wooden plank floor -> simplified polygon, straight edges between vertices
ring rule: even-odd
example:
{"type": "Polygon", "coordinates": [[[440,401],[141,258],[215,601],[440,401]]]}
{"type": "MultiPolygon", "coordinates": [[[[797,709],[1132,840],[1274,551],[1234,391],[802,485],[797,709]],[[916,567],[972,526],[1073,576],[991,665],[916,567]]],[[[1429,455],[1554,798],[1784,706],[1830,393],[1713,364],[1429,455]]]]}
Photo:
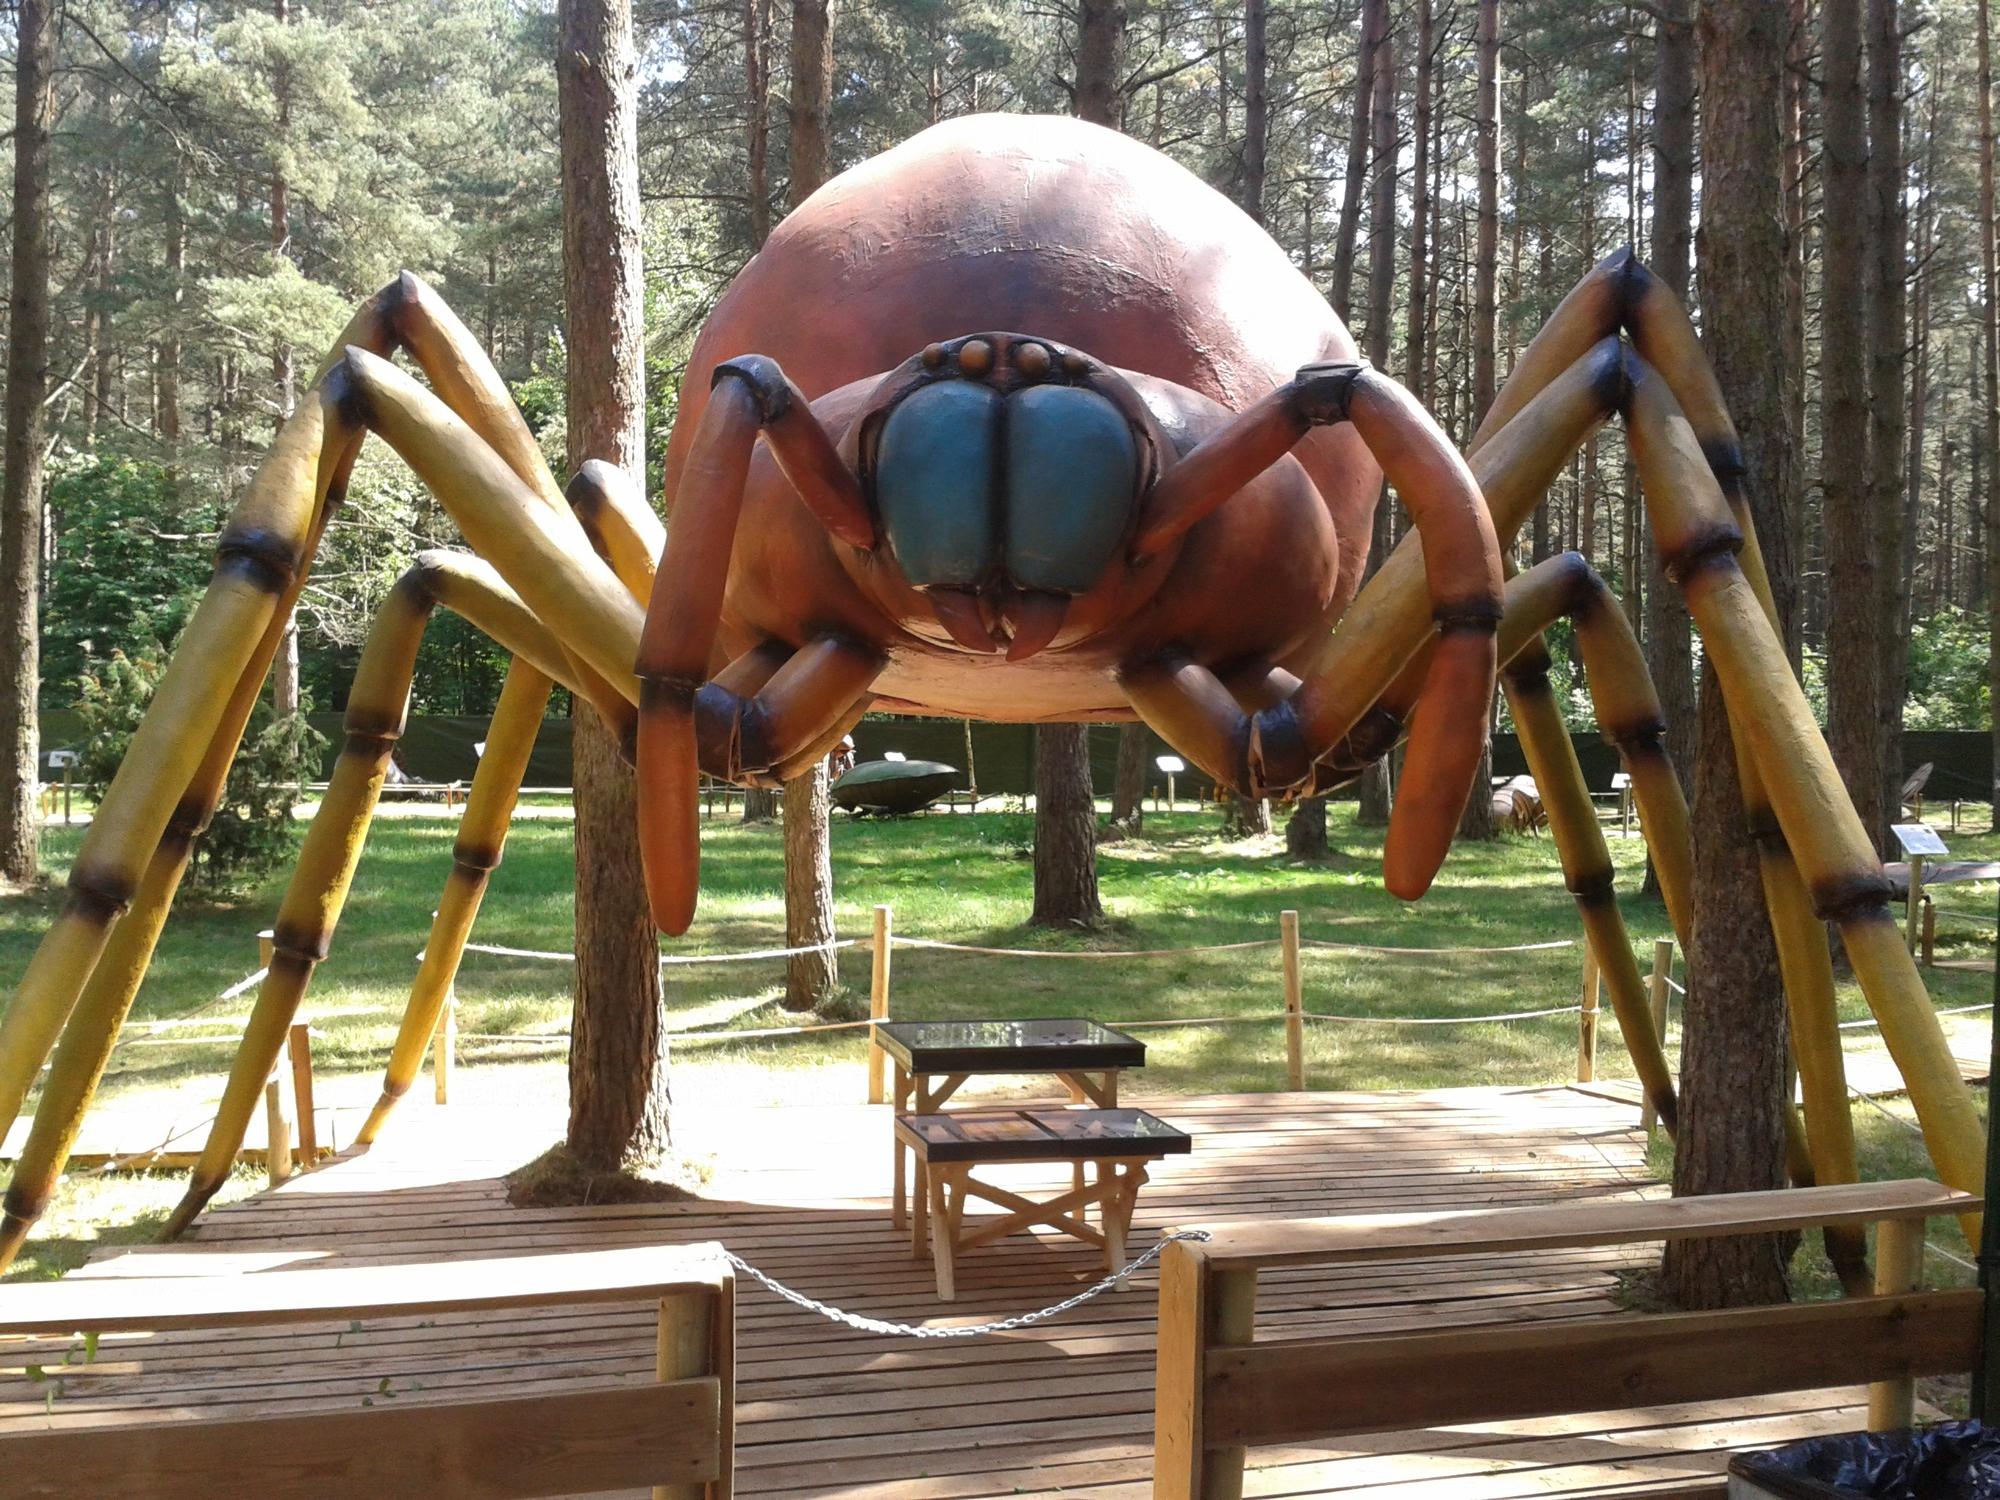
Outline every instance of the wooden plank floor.
{"type": "MultiPolygon", "coordinates": [[[[508,1207],[498,1175],[534,1154],[559,1124],[528,1112],[460,1105],[441,1110],[413,1097],[381,1147],[209,1216],[183,1246],[117,1253],[79,1276],[258,1274],[272,1269],[713,1239],[804,1292],[877,1317],[939,1324],[996,1318],[1055,1301],[1097,1274],[1091,1253],[1073,1241],[1019,1235],[962,1258],[956,1304],[935,1301],[930,1271],[888,1222],[888,1114],[878,1107],[702,1110],[682,1144],[720,1163],[698,1200],[531,1211],[508,1207]]],[[[892,1340],[842,1329],[745,1282],[739,1311],[739,1476],[743,1494],[950,1500],[1061,1493],[1124,1500],[1148,1494],[1155,1282],[1148,1272],[1136,1284],[1034,1328],[957,1343],[892,1340]]],[[[1544,1201],[1651,1191],[1632,1108],[1619,1101],[1558,1088],[1174,1098],[1150,1106],[1197,1136],[1194,1154],[1162,1163],[1139,1203],[1134,1253],[1168,1226],[1225,1218],[1544,1201]]],[[[367,1325],[105,1339],[91,1364],[66,1367],[59,1389],[22,1378],[28,1362],[58,1368],[65,1346],[23,1342],[1,1349],[0,1424],[82,1426],[180,1414],[238,1415],[446,1398],[469,1389],[522,1394],[582,1378],[649,1378],[653,1311],[636,1306],[371,1322],[367,1325]]],[[[1402,1500],[1513,1500],[1517,1497],[1714,1494],[1727,1450],[1859,1425],[1859,1391],[1403,1434],[1254,1453],[1249,1496],[1384,1493],[1402,1500]]],[[[1259,1298],[1260,1339],[1593,1313],[1611,1308],[1624,1252],[1597,1251],[1267,1274],[1259,1298]]]]}

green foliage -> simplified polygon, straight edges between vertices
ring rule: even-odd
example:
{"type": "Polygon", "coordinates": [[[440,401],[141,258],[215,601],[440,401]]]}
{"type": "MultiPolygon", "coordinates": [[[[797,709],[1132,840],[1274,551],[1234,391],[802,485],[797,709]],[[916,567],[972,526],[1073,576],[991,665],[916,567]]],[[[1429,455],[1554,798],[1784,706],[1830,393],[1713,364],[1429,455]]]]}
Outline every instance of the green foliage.
{"type": "Polygon", "coordinates": [[[204,528],[204,518],[191,511],[169,472],[156,463],[100,457],[59,475],[48,491],[56,553],[41,603],[42,679],[50,705],[67,705],[80,679],[119,650],[143,656],[159,653],[178,633],[210,572],[213,539],[189,534],[204,528]]]}
{"type": "MultiPolygon", "coordinates": [[[[326,743],[301,713],[279,718],[265,697],[260,696],[226,783],[223,798],[209,827],[197,844],[187,883],[213,896],[251,889],[289,859],[295,844],[291,812],[326,743]]],[[[124,759],[165,668],[158,656],[130,657],[115,651],[100,670],[83,676],[77,711],[85,725],[78,776],[87,794],[99,799],[124,759]]]]}
{"type": "Polygon", "coordinates": [[[1947,605],[1927,620],[1916,621],[1911,629],[1908,695],[1905,705],[1905,726],[1912,730],[1984,728],[1990,721],[1991,706],[1989,676],[1990,639],[1985,618],[1970,611],[1947,605]]]}

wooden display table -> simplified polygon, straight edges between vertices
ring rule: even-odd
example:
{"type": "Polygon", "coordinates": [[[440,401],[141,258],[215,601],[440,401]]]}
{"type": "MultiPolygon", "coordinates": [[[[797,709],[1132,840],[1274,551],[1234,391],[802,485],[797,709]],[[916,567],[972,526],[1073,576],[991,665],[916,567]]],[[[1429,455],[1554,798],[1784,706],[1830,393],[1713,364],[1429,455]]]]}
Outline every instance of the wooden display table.
{"type": "Polygon", "coordinates": [[[894,1124],[899,1143],[914,1152],[921,1186],[911,1218],[913,1255],[921,1257],[928,1233],[941,1301],[955,1298],[955,1254],[1040,1223],[1104,1249],[1108,1271],[1125,1264],[1125,1239],[1148,1162],[1191,1151],[1191,1137],[1143,1110],[1037,1107],[898,1116],[894,1124]],[[1078,1167],[1078,1177],[1069,1190],[1040,1202],[973,1177],[976,1166],[1069,1161],[1078,1167]],[[985,1198],[1011,1212],[967,1231],[962,1222],[967,1197],[985,1198]],[[1082,1212],[1093,1202],[1101,1205],[1101,1230],[1085,1222],[1082,1212]],[[1082,1182],[1082,1166],[1095,1164],[1095,1181],[1082,1182]]]}
{"type": "MultiPolygon", "coordinates": [[[[1088,1102],[1102,1109],[1117,1108],[1120,1071],[1145,1065],[1145,1045],[1132,1037],[1081,1017],[1024,1020],[886,1022],[874,1028],[874,1040],[895,1063],[894,1108],[898,1114],[934,1115],[972,1076],[1052,1074],[1068,1085],[1072,1102],[1088,1102]]],[[[893,1223],[903,1226],[906,1198],[905,1143],[899,1132],[893,1146],[893,1223]]],[[[913,1186],[920,1212],[926,1195],[920,1157],[913,1186]]],[[[1083,1186],[1083,1166],[1077,1166],[1074,1185],[1083,1186]]]]}

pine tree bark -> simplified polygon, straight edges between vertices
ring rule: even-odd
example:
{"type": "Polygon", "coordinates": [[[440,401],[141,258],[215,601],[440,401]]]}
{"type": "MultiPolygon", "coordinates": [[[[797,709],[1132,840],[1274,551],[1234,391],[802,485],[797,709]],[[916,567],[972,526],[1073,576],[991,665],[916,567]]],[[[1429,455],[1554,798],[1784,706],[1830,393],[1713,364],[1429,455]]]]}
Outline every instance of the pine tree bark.
{"type": "MultiPolygon", "coordinates": [[[[1344,322],[1350,320],[1352,282],[1360,216],[1368,177],[1373,94],[1376,76],[1376,55],[1387,28],[1387,0],[1362,0],[1361,21],[1355,68],[1355,94],[1328,294],[1330,303],[1344,322]]],[[[1497,0],[1486,1],[1497,6],[1497,0]]]]}
{"type": "Polygon", "coordinates": [[[1076,53],[1076,116],[1086,121],[1118,130],[1122,126],[1121,67],[1127,24],[1127,11],[1124,0],[1081,0],[1079,32],[1076,53]]]}
{"type": "MultiPolygon", "coordinates": [[[[787,783],[782,800],[785,858],[786,947],[817,947],[788,959],[785,1007],[797,1011],[809,1011],[831,996],[839,982],[836,950],[831,947],[835,935],[830,832],[830,771],[823,758],[811,770],[787,783]]],[[[831,93],[832,43],[829,0],[793,0],[789,152],[791,168],[789,202],[794,210],[830,175],[827,123],[831,93]]]]}
{"type": "Polygon", "coordinates": [[[49,344],[50,164],[54,23],[49,0],[21,0],[18,6],[11,272],[5,411],[4,479],[0,479],[0,754],[5,754],[6,786],[0,801],[0,877],[19,883],[34,879],[39,872],[38,771],[39,608],[49,344]]]}
{"type": "Polygon", "coordinates": [[[1036,728],[1036,798],[1032,925],[1092,929],[1103,921],[1095,858],[1096,828],[1086,724],[1045,724],[1036,728]]]}
{"type": "Polygon", "coordinates": [[[1479,0],[1476,25],[1477,83],[1476,114],[1477,197],[1472,348],[1472,429],[1483,419],[1496,394],[1497,270],[1499,220],[1498,159],[1500,123],[1499,64],[1499,0],[1479,0]]]}
{"type": "Polygon", "coordinates": [[[795,954],[788,958],[785,1009],[809,1012],[832,994],[839,981],[836,952],[832,947],[835,922],[829,829],[831,805],[827,762],[822,758],[812,771],[786,782],[783,799],[785,855],[786,940],[787,948],[815,947],[817,951],[795,954]]]}
{"type": "Polygon", "coordinates": [[[1112,827],[1136,834],[1143,826],[1146,771],[1146,753],[1149,743],[1146,727],[1141,723],[1119,725],[1116,764],[1110,820],[1112,827]]]}
{"type": "Polygon", "coordinates": [[[831,176],[829,132],[833,58],[832,35],[832,0],[792,0],[791,70],[789,104],[790,204],[794,209],[831,176]]]}
{"type": "MultiPolygon", "coordinates": [[[[1981,229],[1981,297],[1980,358],[1984,386],[1974,438],[1973,504],[1985,508],[1985,600],[1988,613],[1989,649],[1989,702],[2000,706],[2000,507],[1987,496],[1980,466],[2000,461],[2000,288],[1996,276],[1995,185],[1990,0],[1977,0],[1979,205],[1981,229]]],[[[2000,711],[1991,715],[1993,767],[1990,801],[2000,808],[2000,711]]]]}
{"type": "MultiPolygon", "coordinates": [[[[1676,298],[1687,301],[1691,274],[1695,105],[1694,38],[1688,0],[1660,0],[1655,50],[1655,99],[1653,164],[1652,269],[1676,298]]],[[[1650,545],[1646,580],[1645,657],[1662,705],[1666,747],[1686,791],[1692,792],[1697,742],[1697,711],[1690,622],[1679,590],[1666,578],[1650,545]]]]}
{"type": "Polygon", "coordinates": [[[771,0],[743,0],[741,21],[745,80],[745,142],[747,162],[746,223],[752,250],[761,248],[772,227],[768,167],[770,100],[769,56],[771,0]]]}
{"type": "MultiPolygon", "coordinates": [[[[1396,240],[1395,205],[1399,152],[1394,44],[1387,25],[1386,0],[1382,0],[1375,51],[1375,77],[1370,93],[1372,104],[1372,187],[1369,230],[1369,299],[1366,354],[1376,369],[1389,369],[1393,318],[1396,240]]],[[[1358,779],[1357,822],[1363,826],[1383,827],[1389,820],[1393,802],[1390,756],[1364,770],[1358,779]]],[[[1393,501],[1385,483],[1380,490],[1371,525],[1370,554],[1365,576],[1372,576],[1388,554],[1393,501]]]]}
{"type": "MultiPolygon", "coordinates": [[[[1476,428],[1496,395],[1497,287],[1499,220],[1498,164],[1500,123],[1498,0],[1481,0],[1476,21],[1476,225],[1472,348],[1473,380],[1471,428],[1476,428]]],[[[1479,841],[1495,840],[1499,831],[1491,809],[1492,759],[1490,742],[1482,756],[1456,830],[1458,838],[1479,841]]],[[[1419,58],[1419,110],[1427,112],[1428,43],[1421,44],[1426,55],[1419,58]]],[[[1430,5],[1424,0],[1420,16],[1420,36],[1428,36],[1430,5]]]]}
{"type": "MultiPolygon", "coordinates": [[[[1882,651],[1874,601],[1881,596],[1874,522],[1868,511],[1868,217],[1856,212],[1826,215],[1820,267],[1820,510],[1826,538],[1826,595],[1835,604],[1826,623],[1826,740],[1869,837],[1879,839],[1882,828],[1882,651]]],[[[1821,105],[1827,203],[1852,205],[1868,201],[1868,123],[1862,90],[1862,0],[1825,0],[1820,15],[1824,99],[1821,105]]]]}
{"type": "MultiPolygon", "coordinates": [[[[572,464],[595,457],[643,474],[644,397],[643,282],[637,161],[637,73],[630,0],[559,0],[557,69],[564,215],[565,304],[568,339],[567,446],[572,464]]],[[[637,842],[635,780],[610,731],[581,702],[575,707],[575,857],[577,881],[568,1147],[584,1166],[609,1171],[657,1163],[671,1145],[664,1007],[655,930],[647,907],[637,842]]]]}
{"type": "Polygon", "coordinates": [[[1892,840],[1887,828],[1900,812],[1901,734],[1908,645],[1901,621],[1907,605],[1903,518],[1908,254],[1902,138],[1902,73],[1900,19],[1896,0],[1869,0],[1867,61],[1869,135],[1866,196],[1869,243],[1869,444],[1868,487],[1876,565],[1872,639],[1879,656],[1877,812],[1865,825],[1885,858],[1892,840]]]}
{"type": "Polygon", "coordinates": [[[1286,848],[1288,857],[1301,860],[1325,860],[1330,854],[1327,804],[1325,798],[1311,798],[1300,801],[1294,808],[1286,824],[1286,848]]]}
{"type": "MultiPolygon", "coordinates": [[[[1791,612],[1795,578],[1789,544],[1790,461],[1781,339],[1785,254],[1779,76],[1784,56],[1784,9],[1777,5],[1701,6],[1697,20],[1704,170],[1700,242],[1702,327],[1718,379],[1744,438],[1745,486],[1782,620],[1791,612]]],[[[1746,826],[1729,727],[1712,666],[1703,667],[1697,765],[1695,902],[1682,1061],[1682,1102],[1673,1183],[1677,1196],[1776,1188],[1784,1186],[1783,1114],[1787,1084],[1785,1008],[1753,843],[1746,826]]],[[[1665,1266],[1668,1293],[1683,1307],[1714,1307],[1783,1300],[1787,1294],[1783,1246],[1768,1236],[1673,1242],[1665,1266]]]]}
{"type": "Polygon", "coordinates": [[[745,825],[771,822],[779,816],[779,798],[777,793],[767,788],[754,786],[745,789],[740,821],[745,825]]]}
{"type": "Polygon", "coordinates": [[[184,302],[187,234],[183,197],[186,190],[184,158],[176,151],[173,168],[166,190],[166,224],[164,245],[165,319],[159,342],[157,364],[159,432],[170,477],[178,479],[182,427],[181,372],[182,347],[180,319],[184,302]]]}
{"type": "Polygon", "coordinates": [[[1245,75],[1244,136],[1242,152],[1241,199],[1245,212],[1258,224],[1265,223],[1263,205],[1267,172],[1269,109],[1267,21],[1267,0],[1244,0],[1245,75]]]}

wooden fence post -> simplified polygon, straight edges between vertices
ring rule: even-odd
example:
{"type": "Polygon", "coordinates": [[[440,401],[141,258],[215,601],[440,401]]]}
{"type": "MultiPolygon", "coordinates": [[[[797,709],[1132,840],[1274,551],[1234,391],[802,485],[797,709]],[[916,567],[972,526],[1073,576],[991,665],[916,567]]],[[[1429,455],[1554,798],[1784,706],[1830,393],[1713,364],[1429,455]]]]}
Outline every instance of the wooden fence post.
{"type": "Polygon", "coordinates": [[[458,1004],[454,986],[449,988],[433,1034],[432,1057],[434,1088],[434,1102],[440,1106],[448,1104],[450,1081],[455,1062],[458,1004]]]}
{"type": "Polygon", "coordinates": [[[310,1025],[299,1021],[289,1028],[287,1047],[290,1064],[294,1105],[297,1121],[297,1140],[302,1169],[309,1170],[317,1164],[318,1156],[310,1025]]]}
{"type": "Polygon", "coordinates": [[[657,1486],[652,1489],[653,1500],[700,1500],[709,1495],[728,1495],[733,1443],[733,1360],[728,1356],[734,1320],[733,1281],[726,1279],[720,1288],[679,1291],[660,1300],[656,1344],[656,1378],[663,1383],[711,1375],[718,1377],[722,1387],[722,1428],[720,1442],[724,1458],[724,1481],[712,1486],[700,1482],[657,1486]]]}
{"type": "Polygon", "coordinates": [[[1919,953],[1920,912],[1924,901],[1924,876],[1925,856],[1913,852],[1908,858],[1907,902],[1906,913],[1906,944],[1912,954],[1919,953]]]}
{"type": "MultiPolygon", "coordinates": [[[[1649,1009],[1656,1035],[1664,1049],[1668,1030],[1669,1006],[1669,987],[1675,944],[1671,938],[1655,940],[1653,964],[1648,981],[1649,1009]]],[[[1657,1114],[1651,1095],[1642,1089],[1641,1128],[1649,1132],[1657,1125],[1657,1114]]]]}
{"type": "MultiPolygon", "coordinates": [[[[882,904],[873,908],[873,943],[870,1016],[872,1021],[881,1021],[889,1017],[889,994],[891,975],[892,913],[890,905],[882,904]]],[[[885,1082],[886,1056],[876,1039],[875,1029],[871,1024],[868,1058],[868,1103],[883,1104],[886,1098],[885,1082]]]]}
{"type": "Polygon", "coordinates": [[[267,1082],[265,1090],[267,1137],[267,1173],[270,1186],[275,1187],[292,1176],[291,1133],[285,1110],[282,1087],[276,1078],[267,1082]]]}
{"type": "MultiPolygon", "coordinates": [[[[1875,1291],[1878,1296],[1921,1290],[1927,1224],[1924,1219],[1884,1220],[1877,1226],[1875,1291]]],[[[1896,1431],[1911,1428],[1914,1420],[1915,1382],[1913,1377],[1875,1382],[1869,1386],[1868,1426],[1871,1431],[1896,1431]]]]}
{"type": "Polygon", "coordinates": [[[266,929],[258,933],[259,968],[268,971],[274,961],[275,951],[275,934],[273,929],[266,929]]]}
{"type": "Polygon", "coordinates": [[[1184,1241],[1171,1244],[1161,1258],[1155,1404],[1155,1500],[1240,1500],[1245,1452],[1242,1447],[1209,1449],[1206,1444],[1203,1399],[1206,1355],[1210,1348],[1253,1343],[1257,1270],[1214,1270],[1202,1246],[1184,1241]]]}
{"type": "Polygon", "coordinates": [[[1280,916],[1288,1089],[1301,1092],[1305,1087],[1303,1048],[1302,982],[1300,957],[1299,916],[1297,910],[1282,910],[1280,916]]]}
{"type": "Polygon", "coordinates": [[[1578,1082],[1594,1082],[1599,1022],[1599,1006],[1601,991],[1601,978],[1595,954],[1586,936],[1579,1023],[1579,1048],[1577,1078],[1578,1082]]]}
{"type": "Polygon", "coordinates": [[[1921,943],[1921,964],[1926,967],[1933,967],[1935,962],[1936,920],[1937,916],[1936,909],[1930,897],[1926,895],[1923,902],[1921,943]]]}

